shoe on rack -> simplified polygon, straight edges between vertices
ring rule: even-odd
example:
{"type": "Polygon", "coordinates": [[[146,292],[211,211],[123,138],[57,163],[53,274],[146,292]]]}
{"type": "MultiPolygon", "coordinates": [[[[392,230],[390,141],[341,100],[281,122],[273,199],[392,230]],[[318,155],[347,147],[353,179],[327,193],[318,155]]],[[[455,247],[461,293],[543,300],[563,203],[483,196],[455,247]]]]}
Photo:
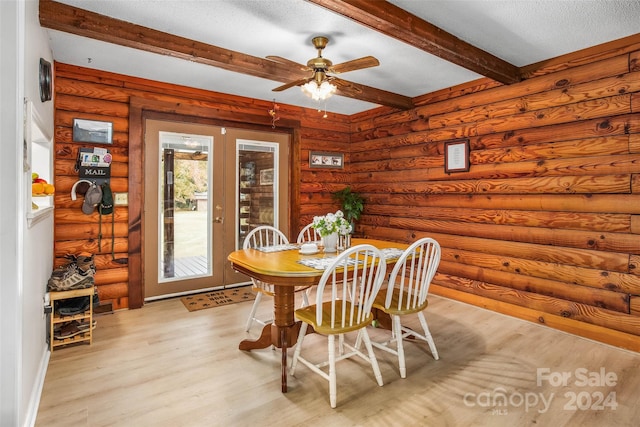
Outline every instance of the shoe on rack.
{"type": "Polygon", "coordinates": [[[48,283],[48,291],[62,291],[88,288],[94,284],[93,270],[89,269],[85,272],[79,269],[75,262],[68,265],[56,268],[52,273],[48,283]]]}
{"type": "Polygon", "coordinates": [[[70,316],[82,313],[88,310],[90,306],[91,302],[91,297],[77,297],[59,301],[57,305],[57,309],[58,313],[62,316],[70,316]]]}
{"type": "Polygon", "coordinates": [[[75,336],[84,332],[78,328],[78,321],[72,321],[62,325],[58,331],[54,330],[54,338],[60,340],[71,337],[75,336]]]}
{"type": "Polygon", "coordinates": [[[91,274],[91,275],[95,274],[96,270],[94,259],[94,255],[88,256],[83,255],[79,255],[75,257],[75,261],[80,271],[86,274],[91,274]]]}
{"type": "Polygon", "coordinates": [[[63,257],[68,260],[67,265],[71,264],[75,264],[81,271],[86,273],[88,270],[92,270],[94,274],[96,270],[95,261],[94,262],[95,255],[80,255],[68,254],[63,257]]]}
{"type": "Polygon", "coordinates": [[[92,297],[92,301],[93,307],[94,309],[98,307],[100,305],[100,301],[98,291],[96,287],[94,290],[94,293],[92,297]]]}
{"type": "MultiPolygon", "coordinates": [[[[78,328],[79,330],[84,332],[88,330],[89,328],[89,323],[87,322],[83,322],[78,324],[78,328]]],[[[94,320],[93,319],[91,328],[92,330],[96,328],[97,322],[98,321],[94,320]]]]}

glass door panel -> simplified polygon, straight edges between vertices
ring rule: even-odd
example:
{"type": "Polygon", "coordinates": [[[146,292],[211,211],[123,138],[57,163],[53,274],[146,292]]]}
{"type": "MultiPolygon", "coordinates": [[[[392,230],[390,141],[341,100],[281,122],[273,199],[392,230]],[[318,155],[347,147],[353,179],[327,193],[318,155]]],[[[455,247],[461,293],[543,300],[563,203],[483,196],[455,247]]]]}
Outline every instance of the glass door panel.
{"type": "Polygon", "coordinates": [[[211,211],[212,199],[211,188],[208,184],[211,173],[211,165],[210,156],[213,138],[208,136],[167,132],[160,132],[159,156],[158,199],[160,203],[158,211],[160,215],[158,224],[159,260],[158,283],[212,275],[211,256],[212,229],[211,211]]]}
{"type": "Polygon", "coordinates": [[[236,207],[236,248],[241,248],[247,233],[258,226],[265,225],[270,225],[278,228],[279,206],[279,192],[275,190],[278,186],[279,164],[278,143],[236,139],[237,186],[236,207]]]}

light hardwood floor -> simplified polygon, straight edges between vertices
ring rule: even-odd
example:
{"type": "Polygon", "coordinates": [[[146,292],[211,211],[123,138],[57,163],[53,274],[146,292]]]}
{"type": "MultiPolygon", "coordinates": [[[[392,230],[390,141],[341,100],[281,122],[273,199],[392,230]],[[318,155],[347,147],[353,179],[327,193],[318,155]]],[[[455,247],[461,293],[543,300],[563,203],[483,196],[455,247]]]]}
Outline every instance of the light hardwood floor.
{"type": "MultiPolygon", "coordinates": [[[[52,352],[36,424],[49,427],[108,426],[344,426],[636,426],[640,424],[640,354],[614,348],[433,295],[426,313],[441,359],[435,362],[425,344],[406,344],[407,379],[399,378],[396,359],[389,354],[376,350],[385,385],[378,387],[370,369],[354,359],[338,363],[338,408],[330,409],[327,382],[301,365],[289,380],[289,393],[280,393],[280,352],[268,349],[246,353],[237,349],[240,339],[259,334],[257,325],[248,335],[243,329],[251,304],[243,303],[189,313],[178,299],[148,303],[144,308],[98,316],[93,344],[61,349],[52,352]]],[[[323,356],[326,352],[326,340],[314,335],[304,342],[316,342],[310,348],[323,356]]],[[[268,315],[273,300],[266,298],[259,310],[268,315]]],[[[371,329],[371,338],[387,332],[371,329]]]]}

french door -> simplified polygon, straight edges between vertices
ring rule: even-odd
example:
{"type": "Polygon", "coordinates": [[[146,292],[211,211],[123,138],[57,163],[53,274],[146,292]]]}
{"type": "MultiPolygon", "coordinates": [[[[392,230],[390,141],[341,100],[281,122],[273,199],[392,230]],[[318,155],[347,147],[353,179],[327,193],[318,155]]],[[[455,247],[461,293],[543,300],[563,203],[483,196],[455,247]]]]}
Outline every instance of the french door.
{"type": "Polygon", "coordinates": [[[245,281],[245,277],[232,271],[226,258],[229,253],[242,245],[244,237],[249,230],[259,225],[268,224],[283,229],[288,223],[288,168],[289,136],[285,134],[234,129],[202,124],[147,119],[145,123],[144,177],[145,183],[143,226],[144,230],[143,250],[145,299],[149,300],[219,288],[245,281]]]}

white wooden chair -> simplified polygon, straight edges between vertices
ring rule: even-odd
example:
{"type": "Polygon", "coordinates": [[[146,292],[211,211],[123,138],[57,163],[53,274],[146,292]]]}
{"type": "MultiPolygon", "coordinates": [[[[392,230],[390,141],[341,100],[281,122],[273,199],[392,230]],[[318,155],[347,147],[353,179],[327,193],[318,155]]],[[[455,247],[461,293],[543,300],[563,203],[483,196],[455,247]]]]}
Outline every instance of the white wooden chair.
{"type": "Polygon", "coordinates": [[[312,227],[313,223],[310,223],[303,228],[300,232],[297,237],[297,243],[307,243],[305,242],[315,243],[320,242],[322,238],[318,231],[312,227]]]}
{"type": "Polygon", "coordinates": [[[295,315],[302,323],[292,361],[290,373],[295,376],[296,363],[300,362],[329,382],[330,406],[335,409],[337,400],[336,362],[355,356],[359,356],[371,365],[378,385],[383,386],[382,376],[369,338],[366,326],[372,322],[373,318],[371,311],[372,304],[384,280],[386,269],[386,263],[383,253],[372,245],[359,245],[343,251],[324,272],[317,287],[316,304],[296,310],[295,315]],[[328,344],[328,360],[320,363],[315,363],[300,354],[304,343],[308,325],[312,326],[315,332],[327,336],[328,344]],[[345,334],[357,331],[356,343],[364,342],[368,354],[364,354],[354,345],[345,342],[345,334]],[[338,338],[338,354],[336,357],[336,334],[338,338]],[[328,365],[328,374],[325,370],[328,365]]]}
{"type": "MultiPolygon", "coordinates": [[[[287,238],[280,230],[272,226],[265,225],[257,227],[249,232],[246,237],[243,244],[243,249],[281,245],[290,243],[287,238]]],[[[274,285],[252,278],[252,290],[256,293],[256,297],[247,321],[245,329],[248,333],[254,321],[264,326],[274,321],[272,319],[260,319],[256,317],[256,312],[263,295],[274,297],[274,285]]],[[[303,301],[302,306],[309,305],[307,293],[303,292],[303,301]]],[[[295,287],[295,292],[308,291],[309,287],[295,287]]]]}
{"type": "Polygon", "coordinates": [[[373,346],[398,356],[400,374],[402,378],[406,378],[406,371],[403,341],[408,337],[419,339],[427,342],[435,360],[439,359],[436,347],[424,316],[423,311],[428,305],[427,297],[430,285],[440,262],[441,252],[440,245],[433,238],[422,238],[415,242],[405,250],[396,263],[390,274],[386,291],[381,289],[372,306],[390,315],[392,323],[391,339],[384,342],[372,342],[373,346]],[[411,314],[417,314],[423,331],[421,334],[401,324],[401,317],[411,314]]]}

